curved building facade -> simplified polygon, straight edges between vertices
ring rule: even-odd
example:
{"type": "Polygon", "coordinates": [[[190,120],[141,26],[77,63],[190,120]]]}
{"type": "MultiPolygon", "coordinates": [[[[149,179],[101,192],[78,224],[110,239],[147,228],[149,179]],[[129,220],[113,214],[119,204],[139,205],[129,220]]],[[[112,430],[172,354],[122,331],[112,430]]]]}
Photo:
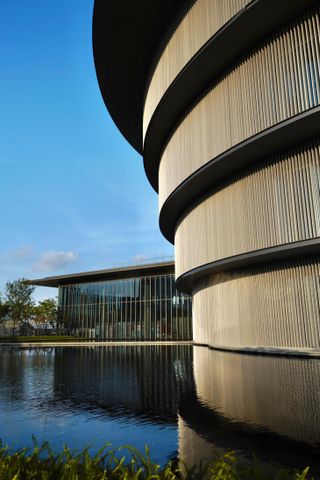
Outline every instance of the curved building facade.
{"type": "Polygon", "coordinates": [[[96,0],[93,25],[94,53],[98,79],[104,100],[115,121],[130,143],[143,155],[146,173],[152,186],[159,192],[160,226],[164,236],[176,246],[176,279],[178,288],[193,295],[193,341],[219,348],[249,349],[263,347],[267,349],[320,349],[320,343],[320,69],[320,8],[318,0],[227,0],[165,1],[154,8],[134,17],[132,2],[123,2],[121,7],[96,0]],[[130,44],[124,30],[125,26],[136,33],[130,44]]]}

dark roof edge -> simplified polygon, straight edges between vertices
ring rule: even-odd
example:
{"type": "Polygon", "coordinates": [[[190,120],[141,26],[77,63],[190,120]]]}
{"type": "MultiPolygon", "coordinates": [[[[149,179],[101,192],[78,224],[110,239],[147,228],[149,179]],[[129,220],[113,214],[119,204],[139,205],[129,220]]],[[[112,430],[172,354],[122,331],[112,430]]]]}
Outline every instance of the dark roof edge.
{"type": "Polygon", "coordinates": [[[142,122],[145,93],[146,86],[150,80],[150,76],[156,64],[160,54],[184,14],[190,7],[194,0],[162,0],[156,8],[154,3],[147,0],[134,1],[126,0],[120,2],[100,0],[95,0],[94,4],[92,24],[92,38],[94,62],[97,78],[102,97],[111,117],[124,137],[138,152],[142,154],[142,122]]]}
{"type": "Polygon", "coordinates": [[[242,58],[257,47],[265,39],[303,13],[318,4],[318,0],[281,0],[254,0],[243,8],[217,31],[195,54],[177,75],[164,93],[152,115],[144,138],[144,166],[147,177],[154,190],[158,192],[158,171],[163,152],[177,129],[184,119],[201,100],[228,71],[244,59],[242,58]]]}
{"type": "Polygon", "coordinates": [[[174,261],[169,261],[167,262],[135,265],[123,267],[117,267],[109,269],[60,275],[30,280],[30,283],[36,286],[41,286],[58,287],[64,285],[91,282],[95,282],[103,280],[109,280],[142,276],[148,273],[150,274],[174,273],[174,261]]]}
{"type": "Polygon", "coordinates": [[[165,238],[173,244],[177,225],[182,217],[206,199],[218,185],[249,168],[275,156],[286,152],[290,153],[295,149],[303,146],[320,137],[320,105],[312,108],[280,122],[256,134],[233,146],[216,157],[206,163],[183,181],[169,196],[161,207],[159,218],[160,229],[165,238]]]}
{"type": "Polygon", "coordinates": [[[241,269],[249,269],[258,265],[267,265],[275,261],[278,262],[276,269],[281,269],[283,264],[288,260],[297,259],[301,257],[308,257],[312,255],[319,255],[320,249],[320,237],[304,240],[273,246],[236,255],[208,263],[195,268],[183,274],[176,279],[176,286],[182,292],[191,294],[198,281],[204,278],[218,273],[241,269]]]}

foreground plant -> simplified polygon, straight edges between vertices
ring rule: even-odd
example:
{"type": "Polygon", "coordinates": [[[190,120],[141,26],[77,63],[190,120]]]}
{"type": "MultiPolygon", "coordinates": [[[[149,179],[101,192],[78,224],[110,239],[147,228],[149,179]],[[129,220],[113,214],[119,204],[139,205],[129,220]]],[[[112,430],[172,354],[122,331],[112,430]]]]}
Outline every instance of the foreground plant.
{"type": "Polygon", "coordinates": [[[60,454],[54,453],[47,442],[41,446],[35,445],[32,451],[27,448],[14,452],[0,442],[0,480],[7,480],[127,480],[173,480],[177,479],[196,480],[300,480],[311,479],[308,475],[308,468],[301,472],[277,469],[273,466],[267,466],[260,464],[255,458],[251,463],[241,464],[234,454],[230,452],[207,463],[202,463],[196,467],[188,468],[181,462],[168,462],[163,468],[151,460],[148,448],[142,453],[130,446],[124,446],[117,450],[110,450],[110,445],[106,444],[96,455],[91,455],[87,447],[75,455],[66,445],[60,454]],[[123,455],[124,450],[128,453],[123,455]]]}

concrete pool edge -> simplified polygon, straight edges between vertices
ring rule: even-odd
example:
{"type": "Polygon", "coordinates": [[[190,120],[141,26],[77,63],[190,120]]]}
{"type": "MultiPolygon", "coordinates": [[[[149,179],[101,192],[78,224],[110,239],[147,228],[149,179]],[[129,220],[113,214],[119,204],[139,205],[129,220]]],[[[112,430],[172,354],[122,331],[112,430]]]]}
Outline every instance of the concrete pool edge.
{"type": "Polygon", "coordinates": [[[209,348],[211,350],[221,351],[224,352],[239,353],[257,355],[282,356],[291,357],[305,357],[320,358],[320,348],[301,348],[297,347],[293,348],[289,347],[260,347],[256,346],[248,347],[232,346],[234,347],[223,346],[219,346],[195,342],[193,342],[193,346],[197,346],[209,348]]]}
{"type": "Polygon", "coordinates": [[[0,348],[8,346],[12,347],[52,347],[56,346],[63,347],[98,346],[154,346],[152,345],[159,346],[190,345],[194,345],[194,341],[145,341],[141,342],[133,341],[85,341],[78,342],[76,341],[58,342],[60,341],[44,342],[0,342],[0,348]]]}
{"type": "Polygon", "coordinates": [[[118,346],[178,346],[189,345],[209,348],[211,350],[235,353],[239,353],[257,355],[268,355],[294,357],[305,357],[320,358],[320,349],[311,348],[267,347],[260,347],[256,346],[252,347],[238,347],[218,346],[194,342],[195,341],[143,341],[139,342],[135,341],[86,341],[78,342],[74,341],[66,342],[12,342],[12,343],[0,341],[0,347],[55,347],[95,347],[118,346]]]}

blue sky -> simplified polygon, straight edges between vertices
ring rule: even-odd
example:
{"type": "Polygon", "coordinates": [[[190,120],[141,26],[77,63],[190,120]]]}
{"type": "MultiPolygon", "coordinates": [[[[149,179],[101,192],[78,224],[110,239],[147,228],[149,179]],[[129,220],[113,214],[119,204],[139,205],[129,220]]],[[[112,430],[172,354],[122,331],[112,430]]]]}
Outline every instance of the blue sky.
{"type": "MultiPolygon", "coordinates": [[[[141,158],[123,138],[109,116],[102,100],[96,78],[93,61],[91,35],[93,0],[0,0],[0,172],[1,219],[0,240],[0,292],[4,291],[5,281],[23,277],[34,278],[72,272],[106,268],[115,264],[145,257],[151,258],[172,255],[174,249],[162,236],[158,227],[157,196],[146,179],[141,158]]],[[[36,299],[56,295],[55,289],[37,288],[35,295],[36,299]]]]}

